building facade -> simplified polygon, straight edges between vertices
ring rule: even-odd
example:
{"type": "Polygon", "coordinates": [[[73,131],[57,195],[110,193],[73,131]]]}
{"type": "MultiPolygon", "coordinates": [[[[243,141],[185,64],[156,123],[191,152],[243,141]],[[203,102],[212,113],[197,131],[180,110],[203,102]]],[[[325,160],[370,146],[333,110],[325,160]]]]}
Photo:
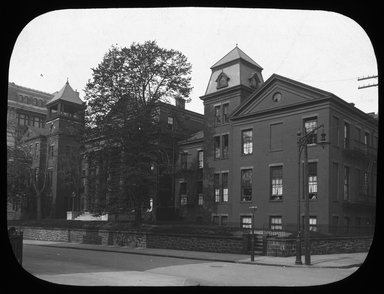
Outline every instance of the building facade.
{"type": "MultiPolygon", "coordinates": [[[[36,179],[36,188],[42,192],[41,199],[42,217],[65,218],[67,211],[72,209],[75,204],[77,209],[78,204],[74,202],[80,191],[79,185],[81,161],[80,153],[81,149],[81,141],[82,131],[84,127],[84,102],[79,98],[79,93],[73,90],[67,81],[61,90],[54,93],[53,97],[45,104],[45,109],[44,128],[40,128],[30,125],[26,128],[21,139],[22,144],[27,147],[32,158],[32,169],[36,179]]],[[[37,211],[33,201],[28,200],[30,211],[37,211]]]]}
{"type": "Polygon", "coordinates": [[[178,166],[187,166],[204,158],[201,164],[203,187],[196,189],[196,179],[188,181],[183,175],[176,181],[179,198],[177,205],[180,209],[182,217],[191,221],[203,221],[222,225],[226,224],[250,228],[252,213],[248,207],[258,206],[255,216],[255,226],[259,228],[279,229],[296,227],[298,216],[298,198],[301,206],[300,218],[304,218],[303,173],[304,155],[301,156],[299,173],[298,130],[303,134],[323,125],[311,138],[308,145],[308,180],[310,225],[313,230],[328,231],[341,226],[346,228],[371,226],[375,220],[376,168],[378,137],[378,124],[377,119],[330,93],[276,74],[264,81],[261,73],[262,68],[241,50],[237,46],[213,66],[206,92],[201,98],[204,103],[204,128],[202,132],[180,143],[181,152],[178,166]],[[320,144],[320,133],[326,134],[326,144],[320,144]]]}
{"type": "Polygon", "coordinates": [[[14,83],[9,83],[8,88],[7,122],[7,146],[14,146],[16,138],[20,136],[27,126],[31,126],[36,128],[43,129],[45,125],[46,115],[47,115],[46,106],[47,102],[51,100],[54,95],[33,89],[28,88],[17,85],[14,83]]]}

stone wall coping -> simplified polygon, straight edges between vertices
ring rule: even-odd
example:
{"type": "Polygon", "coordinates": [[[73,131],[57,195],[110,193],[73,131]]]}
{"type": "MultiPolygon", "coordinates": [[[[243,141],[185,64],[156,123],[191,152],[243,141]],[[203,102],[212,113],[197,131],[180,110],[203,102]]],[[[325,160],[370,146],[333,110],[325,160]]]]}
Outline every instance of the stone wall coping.
{"type": "Polygon", "coordinates": [[[238,240],[242,240],[242,237],[231,236],[221,235],[216,235],[194,234],[171,233],[163,232],[156,232],[145,230],[141,231],[137,230],[126,230],[122,231],[116,230],[100,229],[96,229],[90,228],[92,229],[82,228],[62,228],[48,227],[26,226],[17,226],[18,230],[27,229],[33,229],[50,230],[73,231],[82,231],[95,232],[104,233],[108,232],[119,233],[125,233],[144,234],[151,235],[166,236],[181,237],[194,238],[227,239],[238,240]]]}
{"type": "MultiPolygon", "coordinates": [[[[334,236],[329,236],[331,237],[312,238],[309,239],[312,241],[326,241],[335,240],[333,241],[340,240],[347,240],[366,239],[373,239],[373,236],[342,236],[338,237],[334,236]]],[[[268,237],[267,240],[270,241],[281,241],[283,242],[296,241],[296,238],[280,238],[268,237]]],[[[301,240],[304,241],[304,239],[302,236],[301,240]]]]}

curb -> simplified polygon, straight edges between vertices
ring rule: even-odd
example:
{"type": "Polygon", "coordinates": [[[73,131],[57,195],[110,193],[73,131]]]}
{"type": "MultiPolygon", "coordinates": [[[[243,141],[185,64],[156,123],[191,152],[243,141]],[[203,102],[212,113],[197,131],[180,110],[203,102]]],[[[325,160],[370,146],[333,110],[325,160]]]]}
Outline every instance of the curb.
{"type": "Polygon", "coordinates": [[[129,254],[142,255],[146,255],[163,257],[176,258],[182,259],[199,260],[210,261],[223,262],[238,263],[238,261],[236,260],[223,259],[213,258],[195,257],[185,256],[181,256],[168,254],[164,254],[151,252],[144,252],[122,251],[118,250],[103,248],[89,248],[75,247],[62,245],[44,244],[26,244],[28,245],[35,246],[52,247],[59,248],[74,249],[79,250],[96,251],[109,252],[120,253],[129,254]]]}
{"type": "Polygon", "coordinates": [[[233,263],[254,265],[267,266],[287,267],[294,268],[321,268],[346,269],[356,267],[361,267],[362,263],[340,266],[329,266],[307,265],[281,264],[260,262],[254,261],[255,262],[247,261],[243,261],[219,258],[196,257],[183,255],[183,256],[168,254],[164,253],[148,252],[141,252],[118,250],[114,249],[114,247],[104,248],[100,246],[99,248],[91,247],[68,246],[64,245],[52,244],[28,244],[26,245],[49,247],[63,248],[70,249],[81,250],[96,251],[109,252],[129,254],[140,255],[154,256],[163,257],[184,259],[195,260],[211,261],[218,262],[226,262],[233,263]]]}
{"type": "Polygon", "coordinates": [[[261,262],[241,261],[236,261],[236,263],[247,264],[257,265],[266,266],[288,267],[293,268],[319,268],[346,269],[355,267],[359,267],[363,264],[361,263],[348,265],[340,266],[328,266],[308,265],[304,265],[279,264],[265,263],[261,262]]]}

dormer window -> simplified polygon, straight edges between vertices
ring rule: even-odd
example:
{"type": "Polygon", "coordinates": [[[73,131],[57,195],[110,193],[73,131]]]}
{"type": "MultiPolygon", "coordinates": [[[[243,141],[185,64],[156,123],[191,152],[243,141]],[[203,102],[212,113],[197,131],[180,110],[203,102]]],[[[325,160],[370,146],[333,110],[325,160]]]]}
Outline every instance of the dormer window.
{"type": "Polygon", "coordinates": [[[260,80],[256,72],[255,72],[249,77],[249,81],[250,87],[255,89],[258,88],[259,85],[261,81],[260,80]]]}
{"type": "Polygon", "coordinates": [[[228,86],[228,83],[229,77],[223,72],[222,71],[216,80],[217,85],[217,89],[223,88],[228,86]]]}

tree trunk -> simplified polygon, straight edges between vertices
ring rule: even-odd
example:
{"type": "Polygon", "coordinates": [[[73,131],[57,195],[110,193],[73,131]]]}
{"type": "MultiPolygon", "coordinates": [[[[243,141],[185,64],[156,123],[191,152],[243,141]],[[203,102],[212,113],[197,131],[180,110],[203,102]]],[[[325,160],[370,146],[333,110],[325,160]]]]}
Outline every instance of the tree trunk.
{"type": "Polygon", "coordinates": [[[42,218],[41,201],[41,193],[40,191],[36,191],[36,218],[39,222],[42,218]]]}

